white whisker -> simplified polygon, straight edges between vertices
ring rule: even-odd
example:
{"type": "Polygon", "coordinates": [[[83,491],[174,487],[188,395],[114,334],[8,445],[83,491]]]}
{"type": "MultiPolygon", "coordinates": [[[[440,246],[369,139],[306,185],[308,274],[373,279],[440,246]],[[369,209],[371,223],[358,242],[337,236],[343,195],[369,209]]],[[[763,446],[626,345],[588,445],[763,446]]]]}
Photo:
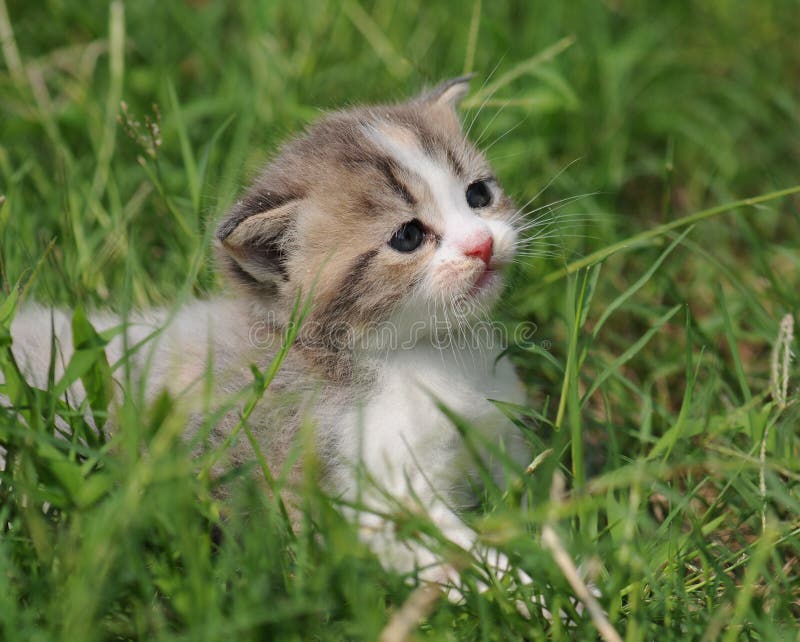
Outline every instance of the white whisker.
{"type": "Polygon", "coordinates": [[[527,118],[526,117],[507,130],[499,136],[490,144],[483,149],[483,153],[487,152],[498,142],[510,133],[526,122],[527,118]]]}
{"type": "MultiPolygon", "coordinates": [[[[468,138],[476,121],[484,107],[493,96],[496,91],[496,89],[486,97],[471,120],[470,124],[465,133],[465,138],[468,138]]],[[[501,56],[490,73],[486,77],[481,86],[479,91],[483,90],[496,72],[505,56],[501,56]]]]}

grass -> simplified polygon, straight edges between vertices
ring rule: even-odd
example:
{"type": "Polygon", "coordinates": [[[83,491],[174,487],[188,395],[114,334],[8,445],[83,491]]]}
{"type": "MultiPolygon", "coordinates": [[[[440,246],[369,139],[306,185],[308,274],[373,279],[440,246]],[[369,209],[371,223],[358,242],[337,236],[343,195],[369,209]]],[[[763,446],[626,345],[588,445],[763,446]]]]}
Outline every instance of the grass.
{"type": "MultiPolygon", "coordinates": [[[[443,77],[479,71],[463,115],[517,201],[568,215],[554,224],[548,253],[521,257],[498,315],[510,325],[533,321],[538,331],[511,351],[529,390],[530,439],[537,452],[553,449],[509,489],[488,488],[482,511],[469,518],[488,540],[531,574],[553,610],[568,609],[572,590],[553,554],[553,540],[593,571],[611,624],[625,640],[796,640],[800,607],[800,477],[796,365],[787,358],[796,346],[783,319],[800,308],[800,199],[797,194],[800,115],[800,14],[787,2],[624,3],[331,1],[265,2],[12,2],[0,0],[0,278],[0,361],[15,408],[0,410],[0,439],[13,463],[0,472],[0,640],[290,640],[377,639],[391,617],[420,597],[403,577],[384,571],[311,478],[303,492],[307,528],[291,532],[279,502],[244,473],[226,504],[215,498],[213,485],[180,437],[185,417],[170,397],[145,408],[121,366],[114,371],[127,393],[116,413],[117,436],[107,442],[59,399],[63,381],[37,391],[15,376],[6,330],[19,296],[71,308],[127,310],[203,296],[221,287],[209,259],[209,230],[276,145],[327,107],[402,98],[443,77]],[[572,493],[551,495],[553,481],[563,477],[572,493]],[[68,439],[54,439],[56,420],[68,439]]],[[[520,617],[512,603],[527,590],[497,584],[484,594],[468,590],[464,606],[422,599],[427,616],[410,628],[415,640],[597,639],[597,629],[586,615],[572,624],[520,617]]],[[[102,356],[103,340],[77,315],[73,326],[85,349],[70,376],[86,381],[96,417],[108,412],[110,368],[102,356]]],[[[405,532],[431,531],[419,517],[395,515],[405,532]]],[[[269,380],[264,372],[247,393],[253,401],[269,380]]]]}

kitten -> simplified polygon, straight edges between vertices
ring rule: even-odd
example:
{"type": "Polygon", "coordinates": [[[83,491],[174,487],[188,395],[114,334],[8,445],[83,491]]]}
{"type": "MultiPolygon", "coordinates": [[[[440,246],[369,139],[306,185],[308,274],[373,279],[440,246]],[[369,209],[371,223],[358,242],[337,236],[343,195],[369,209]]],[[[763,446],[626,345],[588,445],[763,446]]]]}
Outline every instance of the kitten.
{"type": "MultiPolygon", "coordinates": [[[[166,387],[175,393],[202,392],[205,369],[212,368],[218,400],[251,383],[250,363],[264,369],[273,359],[297,296],[311,295],[311,307],[284,365],[249,421],[273,471],[280,471],[304,419],[312,419],[326,487],[360,509],[350,509],[363,537],[386,565],[405,572],[418,568],[421,579],[447,584],[458,598],[459,573],[424,546],[398,540],[391,525],[377,515],[391,512],[394,501],[427,514],[448,540],[477,554],[501,573],[509,563],[500,553],[479,549],[476,533],[460,519],[455,508],[465,505],[479,475],[462,438],[437,403],[466,418],[488,439],[523,465],[529,459],[523,439],[490,399],[524,404],[525,392],[508,360],[500,358],[502,346],[463,346],[455,338],[471,337],[468,326],[496,301],[503,286],[502,270],[512,259],[517,241],[514,204],[502,190],[484,156],[465,138],[455,108],[467,91],[469,78],[462,76],[404,103],[335,111],[283,147],[217,228],[218,259],[235,295],[189,304],[170,319],[163,310],[140,315],[129,321],[128,344],[135,344],[164,323],[167,327],[137,359],[150,397],[166,387]],[[293,394],[293,404],[277,400],[281,391],[293,394]]],[[[12,331],[16,353],[40,387],[46,383],[51,312],[29,307],[18,315],[12,331]]],[[[54,311],[54,325],[63,361],[71,354],[68,317],[54,311]]],[[[220,446],[239,418],[232,411],[213,430],[211,441],[220,446]]],[[[234,462],[253,458],[246,440],[239,439],[230,454],[234,462]]],[[[112,363],[123,355],[123,342],[118,336],[107,348],[112,363]]],[[[92,319],[99,330],[119,323],[109,315],[92,319]]],[[[487,451],[485,460],[499,478],[502,471],[487,451]]],[[[83,399],[81,389],[71,390],[75,405],[83,399]]]]}

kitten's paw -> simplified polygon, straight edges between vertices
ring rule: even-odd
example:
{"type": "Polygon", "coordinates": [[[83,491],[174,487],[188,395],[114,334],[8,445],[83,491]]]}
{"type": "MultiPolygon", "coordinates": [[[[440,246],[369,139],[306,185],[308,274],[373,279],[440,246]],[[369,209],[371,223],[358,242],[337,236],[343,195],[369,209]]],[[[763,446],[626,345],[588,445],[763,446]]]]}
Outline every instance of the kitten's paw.
{"type": "MultiPolygon", "coordinates": [[[[510,561],[507,556],[495,549],[489,549],[484,552],[483,559],[488,569],[500,579],[513,574],[513,581],[519,586],[529,587],[535,583],[532,577],[521,569],[513,569],[510,561]]],[[[553,613],[547,606],[544,597],[535,591],[529,600],[515,600],[515,605],[518,612],[527,619],[531,619],[531,607],[537,608],[548,621],[553,621],[553,613]]],[[[586,587],[593,598],[599,599],[602,595],[598,587],[587,577],[588,573],[583,567],[578,567],[578,573],[582,582],[586,587]]],[[[583,617],[586,607],[582,600],[574,596],[569,599],[578,616],[583,617]]],[[[573,616],[559,608],[559,618],[566,623],[574,623],[573,616]]],[[[484,583],[482,591],[487,588],[484,583]]]]}

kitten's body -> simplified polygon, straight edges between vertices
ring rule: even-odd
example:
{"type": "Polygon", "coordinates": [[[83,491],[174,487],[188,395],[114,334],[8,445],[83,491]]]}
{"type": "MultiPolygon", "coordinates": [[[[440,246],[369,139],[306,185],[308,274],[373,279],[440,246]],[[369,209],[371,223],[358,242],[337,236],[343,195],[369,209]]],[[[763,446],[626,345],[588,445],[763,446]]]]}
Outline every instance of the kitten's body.
{"type": "MultiPolygon", "coordinates": [[[[476,534],[457,516],[456,509],[467,504],[478,474],[461,436],[438,403],[470,421],[489,440],[521,462],[528,456],[517,431],[490,400],[523,403],[524,392],[510,364],[499,356],[503,347],[442,342],[436,325],[447,320],[446,336],[454,338],[498,296],[501,280],[498,270],[514,256],[513,206],[496,183],[485,160],[463,137],[453,106],[466,89],[461,78],[408,103],[335,113],[285,148],[219,228],[220,261],[239,295],[189,304],[172,317],[159,311],[130,320],[127,343],[132,346],[166,323],[159,336],[138,351],[135,367],[144,379],[149,399],[166,387],[188,401],[202,398],[207,369],[213,369],[215,404],[245,388],[252,381],[251,363],[263,370],[275,356],[292,304],[298,295],[312,293],[312,309],[276,380],[249,420],[273,471],[279,471],[304,419],[314,423],[317,450],[329,489],[367,510],[353,512],[366,539],[387,564],[406,571],[419,566],[425,579],[457,582],[457,573],[423,546],[399,542],[389,524],[375,515],[387,512],[393,501],[427,512],[445,536],[467,550],[476,547],[476,534]],[[384,323],[390,335],[370,336],[375,323],[384,323]],[[292,394],[290,405],[281,393],[292,394]]],[[[49,359],[50,311],[30,309],[17,316],[12,332],[15,352],[36,385],[45,386],[49,359]]],[[[56,312],[54,324],[63,361],[71,353],[68,317],[56,312]]],[[[210,440],[219,445],[239,418],[233,410],[214,427],[210,440]]],[[[122,357],[124,342],[118,335],[107,350],[112,364],[122,357]]],[[[230,455],[235,461],[253,458],[244,438],[230,455]]],[[[115,318],[101,315],[93,319],[99,330],[118,324],[115,318]]],[[[489,560],[499,568],[507,566],[502,555],[492,553],[489,560]]],[[[75,387],[72,402],[79,406],[82,392],[75,387]]]]}
{"type": "MultiPolygon", "coordinates": [[[[332,484],[343,493],[354,492],[352,470],[360,459],[386,490],[402,491],[404,469],[394,461],[416,452],[420,469],[436,484],[436,492],[465,498],[455,502],[459,507],[469,502],[470,485],[476,480],[465,477],[462,444],[454,426],[437,406],[437,402],[486,430],[486,435],[506,443],[517,440],[517,432],[489,399],[523,404],[524,392],[507,359],[497,360],[500,351],[436,343],[426,337],[407,349],[392,351],[366,348],[358,357],[357,377],[333,384],[315,372],[314,363],[303,354],[290,350],[270,391],[296,393],[292,410],[266,402],[258,405],[253,420],[262,449],[279,470],[303,413],[316,422],[323,447],[318,450],[332,484]],[[276,425],[271,415],[281,413],[283,421],[276,425]]],[[[261,319],[239,300],[221,297],[187,304],[173,316],[165,310],[152,310],[128,319],[125,340],[117,334],[105,349],[110,364],[117,364],[127,347],[144,344],[134,351],[133,371],[144,375],[145,397],[151,400],[164,389],[191,406],[199,407],[208,371],[212,373],[217,403],[245,389],[252,381],[251,364],[263,371],[275,356],[282,336],[264,327],[261,319]]],[[[62,311],[28,305],[12,322],[13,352],[32,385],[46,388],[51,353],[43,348],[43,340],[49,342],[51,323],[56,337],[55,379],[59,380],[72,353],[71,318],[62,311]]],[[[214,427],[211,442],[222,442],[239,416],[234,412],[214,427]]],[[[121,324],[118,316],[98,313],[90,318],[96,330],[103,332],[121,324]]],[[[79,408],[85,395],[79,381],[68,392],[70,404],[79,408]]],[[[253,456],[243,440],[243,452],[232,457],[237,461],[253,456]]]]}

